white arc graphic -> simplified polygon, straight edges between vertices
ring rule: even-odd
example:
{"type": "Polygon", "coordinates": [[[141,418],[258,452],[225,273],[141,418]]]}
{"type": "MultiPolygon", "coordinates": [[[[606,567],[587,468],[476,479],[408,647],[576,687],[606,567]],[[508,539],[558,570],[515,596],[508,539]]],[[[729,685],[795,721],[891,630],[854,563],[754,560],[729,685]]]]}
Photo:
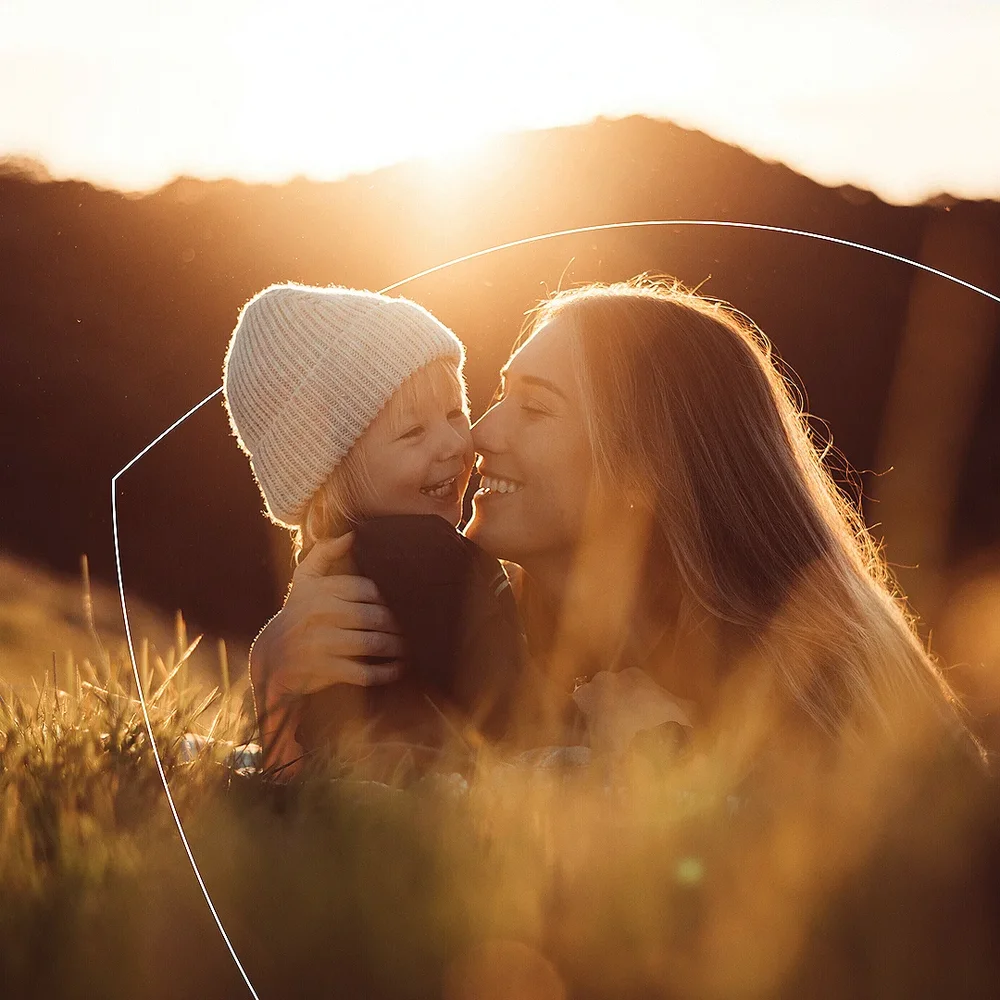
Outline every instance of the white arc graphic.
{"type": "MultiPolygon", "coordinates": [[[[388,293],[421,278],[444,270],[455,265],[514,248],[561,237],[621,229],[677,226],[731,228],[775,233],[807,238],[859,250],[908,265],[957,284],[1000,304],[1000,296],[940,270],[901,255],[853,241],[803,230],[755,223],[713,220],[682,220],[646,220],[604,224],[550,232],[498,245],[453,259],[386,286],[379,293],[388,293]]],[[[232,944],[205,884],[186,836],[167,782],[151,726],[135,656],[122,575],[117,516],[117,481],[162,440],[202,407],[223,392],[220,386],[185,413],[132,458],[111,480],[111,496],[116,567],[119,592],[129,653],[145,726],[165,794],[187,857],[219,931],[248,989],[255,1000],[259,998],[232,944]]]]}

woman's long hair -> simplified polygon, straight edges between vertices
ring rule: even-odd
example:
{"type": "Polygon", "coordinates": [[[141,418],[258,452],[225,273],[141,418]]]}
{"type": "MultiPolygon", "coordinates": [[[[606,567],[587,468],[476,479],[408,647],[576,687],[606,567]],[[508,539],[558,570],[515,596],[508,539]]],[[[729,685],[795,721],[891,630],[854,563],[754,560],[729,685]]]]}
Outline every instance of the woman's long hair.
{"type": "Polygon", "coordinates": [[[679,581],[687,621],[736,638],[736,644],[796,714],[831,736],[892,729],[897,707],[917,705],[964,732],[952,692],[925,648],[859,511],[832,479],[809,425],[763,334],[741,313],[671,283],[640,278],[623,284],[589,286],[558,293],[536,309],[528,335],[557,316],[570,320],[578,340],[579,372],[592,451],[595,487],[632,498],[649,514],[649,539],[644,558],[647,593],[665,573],[679,581]]]}

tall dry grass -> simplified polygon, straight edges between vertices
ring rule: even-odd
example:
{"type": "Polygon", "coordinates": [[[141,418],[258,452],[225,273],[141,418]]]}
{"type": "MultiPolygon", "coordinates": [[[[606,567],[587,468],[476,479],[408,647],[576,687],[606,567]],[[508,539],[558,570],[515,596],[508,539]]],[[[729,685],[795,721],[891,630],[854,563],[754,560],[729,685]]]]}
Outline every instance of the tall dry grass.
{"type": "MultiPolygon", "coordinates": [[[[196,647],[178,626],[173,647],[160,655],[140,642],[138,667],[164,772],[207,889],[254,987],[260,997],[493,998],[994,996],[1000,977],[1000,812],[994,786],[944,747],[924,746],[920,755],[820,762],[792,754],[766,776],[734,772],[714,746],[698,742],[688,751],[653,742],[622,756],[550,755],[512,761],[472,751],[422,775],[402,767],[384,783],[361,780],[368,771],[317,759],[293,786],[227,764],[225,748],[252,735],[242,691],[231,685],[185,674],[196,647]],[[189,759],[192,731],[216,740],[189,759]]],[[[5,691],[0,706],[0,980],[10,997],[240,997],[249,995],[206,905],[168,809],[126,655],[99,647],[90,667],[75,661],[62,686],[45,679],[30,696],[5,691]]]]}

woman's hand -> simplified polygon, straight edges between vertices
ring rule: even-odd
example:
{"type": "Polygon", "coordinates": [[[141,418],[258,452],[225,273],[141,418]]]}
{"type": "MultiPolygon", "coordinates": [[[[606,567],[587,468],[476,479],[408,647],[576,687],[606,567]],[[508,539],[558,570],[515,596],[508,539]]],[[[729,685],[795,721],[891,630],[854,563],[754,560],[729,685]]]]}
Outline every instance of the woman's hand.
{"type": "Polygon", "coordinates": [[[250,652],[250,671],[266,766],[285,765],[285,774],[292,770],[292,762],[302,754],[294,736],[298,721],[298,697],[342,682],[364,686],[388,683],[400,676],[402,644],[398,629],[372,581],[352,574],[349,553],[354,534],[317,542],[296,568],[284,606],[257,637],[250,652]],[[364,664],[357,657],[391,657],[391,662],[376,665],[364,664]]]}
{"type": "Polygon", "coordinates": [[[591,743],[594,749],[616,752],[625,750],[638,731],[654,728],[667,722],[676,722],[684,726],[690,726],[694,708],[693,703],[674,697],[636,666],[617,672],[600,671],[587,683],[580,686],[571,696],[586,717],[591,735],[591,743]]]}

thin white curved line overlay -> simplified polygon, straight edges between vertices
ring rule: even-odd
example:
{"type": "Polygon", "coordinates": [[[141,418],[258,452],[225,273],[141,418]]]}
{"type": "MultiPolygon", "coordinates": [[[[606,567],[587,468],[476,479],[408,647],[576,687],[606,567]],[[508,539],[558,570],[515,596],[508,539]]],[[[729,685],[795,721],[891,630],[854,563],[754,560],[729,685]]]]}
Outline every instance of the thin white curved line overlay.
{"type": "MultiPolygon", "coordinates": [[[[694,226],[743,229],[799,236],[860,250],[905,264],[952,282],[984,296],[1000,304],[1000,296],[938,269],[898,254],[849,240],[803,230],[755,223],[713,220],[643,220],[639,221],[602,224],[550,232],[501,244],[447,261],[380,289],[380,294],[386,294],[414,281],[456,265],[505,250],[566,236],[623,229],[676,226],[694,226]]],[[[129,652],[146,730],[166,797],[185,851],[207,904],[223,939],[248,989],[255,1000],[260,1000],[233,946],[209,893],[195,859],[171,794],[153,734],[135,656],[122,576],[118,529],[116,488],[118,479],[170,433],[224,390],[220,386],[184,414],[131,459],[111,480],[111,493],[115,555],[119,591],[129,652]]]]}

